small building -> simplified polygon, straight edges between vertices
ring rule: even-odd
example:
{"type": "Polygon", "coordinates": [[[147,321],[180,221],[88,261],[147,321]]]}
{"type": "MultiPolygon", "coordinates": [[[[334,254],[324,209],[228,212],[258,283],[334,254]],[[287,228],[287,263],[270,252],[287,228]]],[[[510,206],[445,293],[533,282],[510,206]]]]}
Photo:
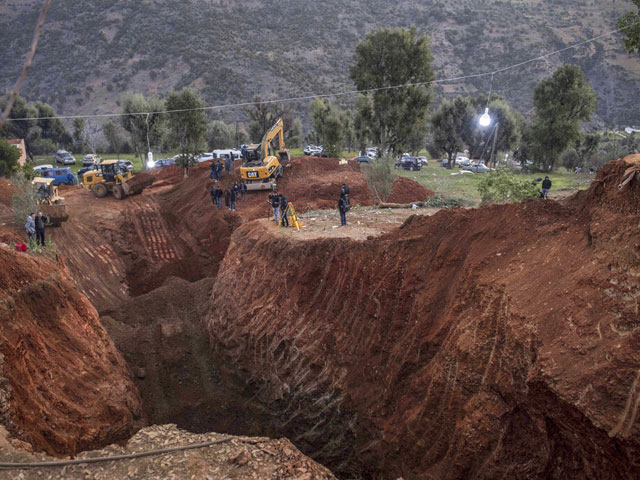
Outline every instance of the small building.
{"type": "Polygon", "coordinates": [[[22,166],[25,164],[27,157],[26,151],[25,144],[23,139],[12,139],[8,140],[9,144],[14,146],[20,150],[21,154],[21,155],[18,160],[19,165],[22,166]]]}

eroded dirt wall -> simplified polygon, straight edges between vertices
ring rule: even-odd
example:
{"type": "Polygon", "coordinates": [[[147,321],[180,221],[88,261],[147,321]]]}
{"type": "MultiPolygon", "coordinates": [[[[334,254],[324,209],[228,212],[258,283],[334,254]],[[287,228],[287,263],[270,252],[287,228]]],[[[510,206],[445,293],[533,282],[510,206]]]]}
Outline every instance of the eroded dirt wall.
{"type": "Polygon", "coordinates": [[[92,448],[99,448],[128,438],[143,424],[140,396],[132,382],[126,365],[101,323],[95,309],[84,296],[77,291],[64,265],[43,257],[13,252],[6,246],[0,246],[0,379],[1,391],[0,408],[1,422],[17,437],[50,454],[66,455],[92,448]]]}
{"type": "Polygon", "coordinates": [[[633,183],[623,190],[616,190],[629,163],[618,161],[601,171],[590,191],[561,204],[548,201],[441,212],[431,217],[411,217],[397,233],[365,242],[322,240],[300,242],[272,234],[263,222],[250,223],[236,231],[213,288],[209,326],[216,362],[252,387],[280,430],[308,454],[342,474],[414,478],[637,478],[640,432],[636,419],[640,398],[640,365],[638,300],[640,296],[640,238],[637,227],[640,185],[633,183]]]}

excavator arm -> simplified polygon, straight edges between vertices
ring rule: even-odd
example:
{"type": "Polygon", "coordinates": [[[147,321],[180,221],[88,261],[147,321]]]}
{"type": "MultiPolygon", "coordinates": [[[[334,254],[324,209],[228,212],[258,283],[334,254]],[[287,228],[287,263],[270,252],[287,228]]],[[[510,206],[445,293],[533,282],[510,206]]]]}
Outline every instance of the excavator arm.
{"type": "Polygon", "coordinates": [[[283,170],[281,163],[290,161],[289,153],[285,144],[283,122],[280,117],[276,122],[267,132],[263,137],[261,143],[251,145],[244,151],[244,160],[245,162],[241,168],[241,175],[247,186],[248,190],[266,190],[275,188],[275,179],[282,176],[283,170]],[[271,143],[277,138],[278,145],[278,156],[271,155],[270,149],[271,143]]]}

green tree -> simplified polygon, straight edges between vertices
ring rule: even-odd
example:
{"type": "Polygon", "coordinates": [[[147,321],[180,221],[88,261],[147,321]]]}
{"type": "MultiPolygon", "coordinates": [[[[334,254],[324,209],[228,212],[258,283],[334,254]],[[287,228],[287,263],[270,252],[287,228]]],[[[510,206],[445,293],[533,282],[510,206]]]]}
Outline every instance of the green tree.
{"type": "Polygon", "coordinates": [[[110,120],[104,125],[103,129],[104,135],[106,139],[108,144],[109,152],[112,153],[118,154],[118,159],[120,153],[122,153],[126,141],[123,134],[122,127],[112,120],[110,120]]]}
{"type": "MultiPolygon", "coordinates": [[[[35,106],[29,103],[22,97],[18,95],[10,113],[7,121],[5,121],[0,130],[0,136],[9,139],[24,139],[27,146],[27,150],[30,152],[30,144],[35,141],[40,137],[40,129],[37,128],[37,121],[31,119],[37,117],[38,112],[35,106]],[[25,118],[28,120],[11,120],[9,119],[25,118]]],[[[0,101],[0,111],[4,110],[7,104],[8,98],[6,94],[0,101]]]]}
{"type": "Polygon", "coordinates": [[[75,118],[73,121],[73,137],[74,143],[82,149],[84,145],[85,141],[85,133],[86,123],[83,118],[75,118]]]}
{"type": "Polygon", "coordinates": [[[486,96],[482,95],[471,100],[471,102],[476,112],[475,118],[472,124],[473,128],[471,138],[466,139],[471,151],[477,155],[484,150],[482,143],[484,143],[489,151],[482,157],[488,159],[489,163],[493,163],[498,151],[509,152],[515,149],[519,144],[522,137],[522,127],[524,121],[521,115],[512,109],[506,100],[499,97],[492,99],[489,104],[489,110],[492,122],[490,127],[481,127],[477,121],[484,111],[487,104],[487,100],[486,96]],[[489,158],[492,151],[494,152],[494,158],[489,158]]]}
{"type": "Polygon", "coordinates": [[[229,148],[235,141],[235,131],[233,131],[231,127],[222,121],[215,120],[209,125],[207,139],[208,143],[212,150],[215,149],[222,149],[229,148]]]}
{"type": "Polygon", "coordinates": [[[0,138],[0,176],[7,177],[13,173],[18,167],[18,160],[20,157],[20,150],[9,144],[7,140],[0,138]]]}
{"type": "Polygon", "coordinates": [[[518,202],[529,198],[533,198],[539,195],[537,188],[527,179],[519,175],[515,175],[503,167],[499,167],[490,173],[484,176],[478,185],[478,190],[481,196],[483,204],[495,202],[501,203],[508,202],[518,202]]]}
{"type": "Polygon", "coordinates": [[[386,201],[392,190],[396,177],[392,170],[393,159],[390,153],[385,153],[362,167],[370,191],[379,203],[386,201]]]}
{"type": "Polygon", "coordinates": [[[158,113],[145,114],[148,112],[159,112],[164,110],[165,104],[162,100],[156,97],[145,97],[141,94],[125,94],[122,103],[122,110],[125,115],[121,117],[121,125],[130,135],[132,146],[135,154],[141,158],[145,165],[144,159],[149,148],[156,148],[163,143],[166,135],[165,120],[165,115],[158,113]]]}
{"type": "Polygon", "coordinates": [[[168,114],[169,138],[172,146],[178,148],[180,154],[176,163],[184,169],[185,176],[188,176],[189,167],[197,162],[196,156],[206,148],[206,140],[208,121],[203,108],[205,104],[197,91],[191,88],[186,87],[179,91],[170,92],[166,100],[166,107],[167,111],[186,110],[168,114]]]}
{"type": "Polygon", "coordinates": [[[534,98],[535,114],[530,133],[532,160],[537,167],[545,171],[551,171],[562,153],[581,136],[580,122],[588,122],[597,104],[597,96],[578,65],[566,65],[557,69],[551,78],[541,81],[534,90],[534,98]]]}
{"type": "Polygon", "coordinates": [[[433,143],[439,150],[445,152],[447,155],[449,166],[453,168],[453,163],[455,159],[454,155],[459,151],[463,149],[465,145],[465,139],[470,138],[473,128],[473,121],[475,117],[475,112],[469,99],[458,96],[451,102],[444,100],[439,108],[434,114],[431,119],[433,143]]]}
{"type": "Polygon", "coordinates": [[[266,132],[274,125],[278,118],[282,118],[283,122],[283,134],[287,145],[295,146],[301,144],[302,134],[302,124],[300,120],[293,116],[289,108],[285,105],[274,102],[263,101],[260,96],[255,96],[253,105],[247,109],[247,114],[249,118],[249,136],[252,142],[256,143],[260,142],[266,132]]]}
{"type": "Polygon", "coordinates": [[[38,102],[34,105],[37,111],[37,117],[42,118],[37,121],[37,125],[40,129],[41,138],[49,140],[55,144],[65,148],[69,147],[72,140],[63,123],[59,118],[50,118],[56,116],[52,107],[46,103],[38,102]]]}
{"type": "Polygon", "coordinates": [[[640,0],[632,0],[636,7],[637,11],[628,13],[619,19],[617,26],[623,32],[623,41],[629,53],[631,54],[635,53],[640,55],[640,0]]]}
{"type": "Polygon", "coordinates": [[[323,99],[317,98],[310,104],[310,109],[313,127],[325,151],[329,157],[336,157],[340,155],[342,146],[344,140],[343,122],[342,124],[343,111],[337,106],[329,102],[325,102],[323,99]]]}
{"type": "Polygon", "coordinates": [[[354,62],[349,74],[359,90],[383,89],[363,94],[371,99],[371,119],[369,136],[385,152],[389,146],[395,151],[400,145],[405,145],[407,139],[411,134],[414,123],[426,118],[428,114],[428,108],[432,100],[431,87],[423,84],[397,88],[383,88],[401,85],[423,83],[432,81],[434,76],[431,64],[432,58],[428,36],[418,36],[416,27],[410,29],[394,28],[385,28],[368,35],[356,48],[354,62]]]}

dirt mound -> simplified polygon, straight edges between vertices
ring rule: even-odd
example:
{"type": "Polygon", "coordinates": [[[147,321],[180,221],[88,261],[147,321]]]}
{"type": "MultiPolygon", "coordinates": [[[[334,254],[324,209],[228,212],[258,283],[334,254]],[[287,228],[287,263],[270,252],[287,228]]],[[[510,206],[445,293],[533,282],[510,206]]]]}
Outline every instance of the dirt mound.
{"type": "Polygon", "coordinates": [[[403,204],[407,203],[424,201],[429,197],[433,196],[434,192],[419,184],[405,177],[398,177],[396,181],[394,182],[391,193],[387,201],[391,203],[399,203],[403,204]]]}
{"type": "Polygon", "coordinates": [[[640,475],[640,427],[636,421],[640,399],[640,324],[637,305],[640,297],[640,239],[635,212],[637,181],[617,192],[625,167],[620,161],[606,166],[590,190],[561,203],[540,200],[468,210],[446,210],[430,217],[412,217],[396,232],[364,242],[331,239],[302,242],[275,234],[258,221],[237,229],[213,288],[209,326],[216,364],[258,398],[274,418],[274,427],[310,455],[342,474],[414,478],[636,478],[640,475]]]}
{"type": "Polygon", "coordinates": [[[125,364],[101,325],[95,310],[84,296],[78,293],[62,265],[42,258],[13,252],[7,248],[0,247],[0,262],[4,266],[0,271],[0,350],[2,354],[1,410],[2,423],[17,437],[50,454],[68,454],[85,449],[99,447],[128,438],[141,424],[141,411],[140,399],[131,381],[125,364]]]}
{"type": "Polygon", "coordinates": [[[13,185],[9,180],[4,178],[0,178],[0,204],[1,204],[7,207],[12,207],[12,196],[15,192],[13,185]]]}

